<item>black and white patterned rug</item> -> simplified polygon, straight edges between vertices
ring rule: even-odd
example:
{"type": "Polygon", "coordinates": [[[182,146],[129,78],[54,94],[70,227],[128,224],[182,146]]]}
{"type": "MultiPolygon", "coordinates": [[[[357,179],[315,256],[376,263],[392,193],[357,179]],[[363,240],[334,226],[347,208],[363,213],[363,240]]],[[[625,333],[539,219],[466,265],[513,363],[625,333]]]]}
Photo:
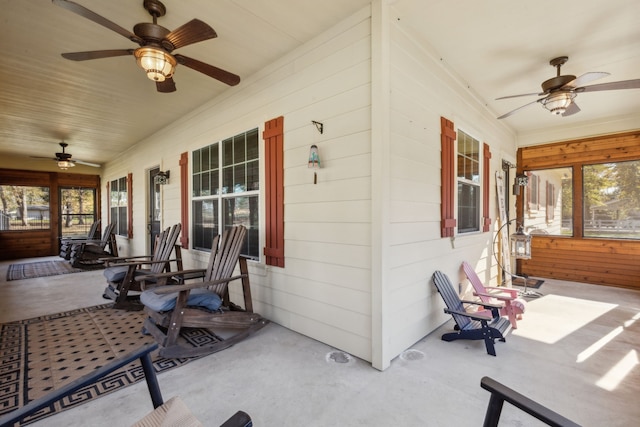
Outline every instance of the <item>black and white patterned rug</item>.
{"type": "MultiPolygon", "coordinates": [[[[109,303],[0,325],[0,415],[10,412],[21,407],[30,401],[40,397],[125,354],[153,341],[153,337],[142,335],[141,330],[145,315],[143,311],[130,312],[112,309],[109,303]]],[[[57,402],[20,424],[25,425],[63,410],[76,406],[144,379],[141,364],[137,361],[78,391],[73,395],[57,402]]],[[[218,341],[218,337],[206,329],[191,329],[180,338],[196,347],[218,341]]],[[[184,365],[195,358],[172,359],[160,358],[157,354],[152,356],[157,373],[184,365]]]]}
{"type": "Polygon", "coordinates": [[[76,268],[72,267],[70,261],[60,260],[56,260],[54,261],[42,261],[26,263],[13,264],[9,265],[7,272],[7,281],[27,279],[33,278],[50,276],[74,273],[87,271],[86,269],[76,268]]]}

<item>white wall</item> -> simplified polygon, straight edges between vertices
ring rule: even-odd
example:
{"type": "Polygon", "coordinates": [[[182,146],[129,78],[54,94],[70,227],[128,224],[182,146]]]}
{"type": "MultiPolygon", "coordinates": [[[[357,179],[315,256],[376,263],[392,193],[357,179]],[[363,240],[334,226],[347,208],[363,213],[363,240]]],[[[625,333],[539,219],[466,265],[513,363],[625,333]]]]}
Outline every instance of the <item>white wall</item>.
{"type": "MultiPolygon", "coordinates": [[[[133,172],[134,187],[134,240],[118,240],[124,253],[146,252],[146,170],[155,166],[172,171],[170,183],[162,188],[163,227],[180,221],[179,155],[255,127],[280,115],[284,116],[285,212],[285,269],[250,263],[254,309],[274,322],[372,362],[374,368],[385,369],[392,359],[448,319],[442,312],[442,304],[429,280],[436,268],[446,272],[456,284],[461,261],[481,259],[477,269],[491,271],[490,233],[479,233],[451,239],[440,238],[440,116],[446,117],[492,147],[491,175],[502,166],[500,153],[515,153],[515,140],[439,62],[427,43],[408,33],[394,18],[387,1],[374,0],[371,5],[253,76],[245,77],[240,85],[136,145],[128,153],[105,167],[104,182],[133,172]],[[311,143],[319,146],[322,168],[318,170],[318,183],[313,185],[313,173],[306,165],[311,143]],[[324,134],[318,133],[311,120],[324,123],[324,134]]],[[[185,267],[203,266],[209,254],[185,250],[185,267]]],[[[492,183],[491,216],[496,218],[495,190],[492,183]]],[[[103,216],[108,205],[103,197],[103,216]]]]}
{"type": "Polygon", "coordinates": [[[434,270],[440,270],[447,274],[456,286],[459,281],[460,262],[481,260],[476,269],[482,270],[492,263],[491,250],[492,233],[476,233],[444,239],[440,237],[440,117],[444,116],[466,132],[489,144],[493,155],[491,161],[491,202],[490,216],[494,222],[497,216],[494,173],[501,168],[500,152],[516,153],[515,138],[500,125],[472,96],[439,61],[439,55],[431,49],[426,40],[421,40],[407,31],[391,12],[388,17],[390,29],[390,135],[391,153],[389,165],[390,205],[389,271],[387,293],[382,296],[389,299],[388,315],[386,319],[389,349],[386,354],[397,355],[450,318],[443,314],[441,300],[430,280],[434,270]]]}
{"type": "MultiPolygon", "coordinates": [[[[368,7],[255,75],[244,78],[240,85],[138,144],[125,155],[105,167],[104,182],[133,172],[134,186],[134,240],[118,239],[124,253],[145,253],[146,245],[142,237],[146,229],[146,170],[154,166],[171,170],[170,183],[162,187],[163,227],[180,221],[179,153],[196,149],[257,126],[262,132],[264,121],[284,115],[285,213],[285,268],[266,267],[261,263],[251,263],[252,290],[255,310],[275,322],[367,360],[371,358],[371,268],[370,102],[370,13],[368,7]],[[310,144],[318,144],[323,168],[318,170],[318,183],[313,185],[313,172],[306,167],[310,144]],[[318,133],[311,120],[324,123],[324,134],[318,133]]],[[[203,265],[209,254],[184,250],[186,267],[203,265]]],[[[106,215],[106,195],[102,201],[106,215]]]]}

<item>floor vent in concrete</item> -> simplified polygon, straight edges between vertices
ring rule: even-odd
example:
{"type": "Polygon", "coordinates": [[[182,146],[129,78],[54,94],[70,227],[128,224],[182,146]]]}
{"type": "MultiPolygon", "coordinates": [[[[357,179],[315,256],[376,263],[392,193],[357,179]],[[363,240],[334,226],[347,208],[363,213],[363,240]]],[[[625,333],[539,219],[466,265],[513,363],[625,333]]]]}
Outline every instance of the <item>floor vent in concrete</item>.
{"type": "Polygon", "coordinates": [[[327,362],[339,363],[344,364],[349,363],[352,359],[352,357],[348,354],[344,352],[340,351],[334,351],[327,353],[326,358],[327,362]]]}
{"type": "Polygon", "coordinates": [[[421,351],[414,349],[410,349],[405,351],[400,355],[400,359],[407,361],[414,361],[423,359],[426,355],[421,351]]]}

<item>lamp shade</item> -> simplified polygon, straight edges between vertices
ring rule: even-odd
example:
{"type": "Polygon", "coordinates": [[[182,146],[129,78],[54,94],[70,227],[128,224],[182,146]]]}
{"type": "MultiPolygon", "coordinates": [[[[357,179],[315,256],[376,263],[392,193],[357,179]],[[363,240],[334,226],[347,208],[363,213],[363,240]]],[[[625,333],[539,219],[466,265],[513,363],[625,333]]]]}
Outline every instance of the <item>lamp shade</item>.
{"type": "Polygon", "coordinates": [[[571,103],[573,99],[576,96],[575,93],[569,92],[557,92],[550,95],[542,101],[543,106],[552,113],[556,115],[560,115],[564,113],[571,103]]]}
{"type": "Polygon", "coordinates": [[[148,46],[136,49],[134,53],[137,63],[146,73],[148,78],[154,81],[161,82],[173,75],[177,61],[172,55],[160,49],[148,46]]]}
{"type": "Polygon", "coordinates": [[[74,165],[76,164],[72,162],[67,160],[62,160],[57,162],[58,167],[63,170],[67,170],[68,168],[76,166],[74,165]]]}

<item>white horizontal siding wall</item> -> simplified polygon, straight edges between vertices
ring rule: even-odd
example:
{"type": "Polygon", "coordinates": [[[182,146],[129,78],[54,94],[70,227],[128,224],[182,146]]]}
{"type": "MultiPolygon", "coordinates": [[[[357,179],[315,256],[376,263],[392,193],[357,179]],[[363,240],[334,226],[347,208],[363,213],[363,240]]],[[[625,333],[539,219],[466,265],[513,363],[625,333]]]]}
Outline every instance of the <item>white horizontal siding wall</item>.
{"type": "MultiPolygon", "coordinates": [[[[179,158],[182,152],[189,152],[251,128],[263,126],[264,121],[284,115],[285,211],[285,268],[266,267],[261,263],[250,263],[254,309],[272,321],[367,360],[371,359],[371,185],[370,106],[371,102],[370,29],[370,9],[366,8],[253,76],[244,76],[240,85],[139,143],[124,156],[106,166],[103,179],[108,180],[133,172],[134,188],[134,240],[121,242],[125,253],[145,253],[146,193],[145,175],[148,168],[159,165],[162,170],[171,169],[170,183],[162,187],[162,222],[164,227],[180,221],[179,158]],[[317,170],[318,183],[313,185],[313,172],[306,167],[310,144],[318,144],[323,168],[317,170]],[[311,120],[324,123],[324,134],[319,134],[311,120]]],[[[185,267],[204,266],[209,254],[184,250],[185,267]]],[[[103,216],[107,209],[106,197],[103,201],[103,216]]]]}
{"type": "Polygon", "coordinates": [[[478,102],[440,63],[441,54],[432,52],[427,40],[419,40],[402,27],[402,21],[395,19],[392,6],[389,14],[390,36],[390,131],[391,155],[389,169],[390,200],[389,205],[390,236],[388,240],[389,266],[387,291],[388,305],[385,320],[388,336],[387,356],[394,357],[449,319],[442,311],[443,304],[430,280],[435,269],[447,273],[456,286],[459,281],[459,268],[462,261],[486,259],[490,256],[492,233],[477,233],[445,239],[440,237],[440,117],[444,116],[490,145],[493,156],[491,163],[491,217],[494,221],[497,215],[494,173],[501,168],[500,151],[516,153],[515,141],[478,102]]]}

